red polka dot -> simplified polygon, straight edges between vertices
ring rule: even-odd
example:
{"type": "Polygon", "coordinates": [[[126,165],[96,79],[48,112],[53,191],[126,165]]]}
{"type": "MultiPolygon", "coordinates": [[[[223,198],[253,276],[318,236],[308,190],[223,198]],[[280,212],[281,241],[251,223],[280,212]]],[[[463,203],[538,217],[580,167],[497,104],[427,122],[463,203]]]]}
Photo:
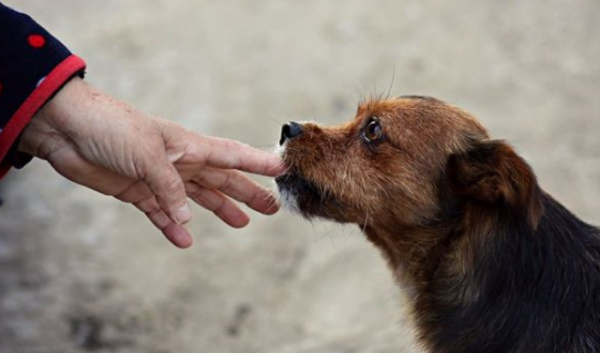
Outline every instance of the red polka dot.
{"type": "Polygon", "coordinates": [[[41,48],[46,44],[46,40],[42,35],[34,34],[35,35],[30,35],[28,38],[28,42],[31,47],[36,48],[41,48]]]}

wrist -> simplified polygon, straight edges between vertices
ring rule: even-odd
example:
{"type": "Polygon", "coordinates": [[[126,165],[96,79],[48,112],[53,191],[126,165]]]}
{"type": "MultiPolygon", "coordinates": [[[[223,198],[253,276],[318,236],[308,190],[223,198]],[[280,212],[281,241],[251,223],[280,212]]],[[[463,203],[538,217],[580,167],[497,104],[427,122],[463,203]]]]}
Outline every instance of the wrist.
{"type": "Polygon", "coordinates": [[[74,77],[63,86],[34,116],[28,126],[24,129],[17,148],[19,152],[31,155],[40,158],[44,158],[44,146],[46,142],[60,135],[65,132],[71,118],[70,108],[74,106],[74,100],[78,96],[73,92],[81,92],[81,88],[86,85],[80,77],[74,77]]]}

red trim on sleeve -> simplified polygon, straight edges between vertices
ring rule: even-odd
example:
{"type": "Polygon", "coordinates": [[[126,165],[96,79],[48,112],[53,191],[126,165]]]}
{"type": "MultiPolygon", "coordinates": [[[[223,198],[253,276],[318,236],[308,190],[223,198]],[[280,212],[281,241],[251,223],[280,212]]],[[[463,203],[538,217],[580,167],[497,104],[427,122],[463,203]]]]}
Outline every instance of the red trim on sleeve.
{"type": "Polygon", "coordinates": [[[0,133],[0,162],[0,179],[7,173],[11,166],[4,158],[17,138],[33,117],[54,94],[72,77],[78,72],[85,68],[86,64],[82,59],[72,54],[54,68],[51,72],[30,95],[14,114],[2,131],[0,133]]]}

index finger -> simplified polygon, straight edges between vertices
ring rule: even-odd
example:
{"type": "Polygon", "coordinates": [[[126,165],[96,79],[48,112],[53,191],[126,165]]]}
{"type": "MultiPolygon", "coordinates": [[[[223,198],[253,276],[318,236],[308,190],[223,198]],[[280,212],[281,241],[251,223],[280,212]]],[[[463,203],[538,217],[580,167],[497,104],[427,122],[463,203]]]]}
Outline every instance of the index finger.
{"type": "Polygon", "coordinates": [[[215,137],[197,136],[197,140],[199,148],[198,152],[200,157],[207,165],[215,168],[228,169],[236,169],[256,174],[275,177],[283,173],[285,168],[280,158],[275,154],[260,150],[235,140],[215,137]]]}

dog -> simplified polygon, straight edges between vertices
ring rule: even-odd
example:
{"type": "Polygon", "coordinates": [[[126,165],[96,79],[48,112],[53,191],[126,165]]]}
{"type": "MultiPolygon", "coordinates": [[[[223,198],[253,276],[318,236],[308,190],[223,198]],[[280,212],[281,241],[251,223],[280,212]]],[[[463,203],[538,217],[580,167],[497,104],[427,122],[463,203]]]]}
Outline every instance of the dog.
{"type": "Polygon", "coordinates": [[[435,98],[419,96],[403,96],[398,98],[368,101],[360,105],[353,120],[340,126],[323,127],[313,123],[286,123],[281,130],[280,152],[288,171],[275,179],[283,204],[308,218],[319,218],[358,225],[370,241],[381,251],[398,283],[408,292],[409,313],[415,326],[419,341],[427,352],[442,353],[567,352],[571,353],[600,352],[600,230],[580,220],[540,187],[530,166],[506,142],[490,138],[485,128],[470,114],[435,98]]]}

